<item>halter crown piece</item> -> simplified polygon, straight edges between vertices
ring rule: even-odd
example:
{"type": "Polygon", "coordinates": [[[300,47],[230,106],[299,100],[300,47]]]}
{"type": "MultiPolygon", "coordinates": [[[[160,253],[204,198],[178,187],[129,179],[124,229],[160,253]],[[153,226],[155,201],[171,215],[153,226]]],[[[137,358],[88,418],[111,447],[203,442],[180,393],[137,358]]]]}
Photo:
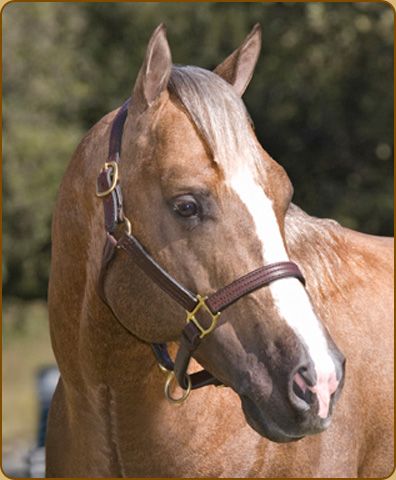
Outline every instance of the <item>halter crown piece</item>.
{"type": "Polygon", "coordinates": [[[187,399],[191,390],[210,385],[220,386],[221,382],[205,370],[188,375],[187,371],[191,357],[203,339],[213,331],[225,319],[221,314],[224,310],[242,297],[279,279],[287,277],[295,277],[305,285],[305,280],[299,268],[295,263],[286,261],[274,263],[261,267],[239,278],[230,284],[207,296],[195,294],[181,285],[157,263],[132,234],[130,222],[124,214],[118,167],[120,160],[122,135],[130,98],[119,109],[111,125],[108,160],[100,171],[97,181],[96,195],[103,199],[106,238],[98,284],[98,292],[104,302],[108,305],[104,291],[104,281],[107,270],[118,249],[123,250],[148,277],[186,310],[186,325],[182,331],[175,362],[170,358],[166,344],[153,343],[151,346],[161,370],[167,373],[165,385],[165,396],[171,403],[182,403],[187,399]],[[171,394],[171,384],[175,379],[184,391],[182,397],[174,398],[171,394]],[[114,235],[118,225],[124,225],[124,231],[118,239],[114,235]]]}

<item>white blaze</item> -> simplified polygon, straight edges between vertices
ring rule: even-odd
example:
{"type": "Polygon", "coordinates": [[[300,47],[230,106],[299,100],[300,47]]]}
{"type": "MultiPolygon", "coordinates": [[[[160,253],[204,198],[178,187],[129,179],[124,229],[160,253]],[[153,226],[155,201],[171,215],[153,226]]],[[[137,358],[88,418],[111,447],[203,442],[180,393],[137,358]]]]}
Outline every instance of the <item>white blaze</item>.
{"type": "MultiPolygon", "coordinates": [[[[285,278],[273,282],[268,286],[280,317],[284,319],[306,346],[314,364],[317,375],[317,383],[315,387],[317,391],[320,405],[319,414],[323,418],[327,417],[329,398],[335,389],[335,365],[329,354],[326,340],[305,289],[296,278],[285,278]]],[[[229,183],[231,187],[246,207],[253,218],[257,235],[262,245],[262,253],[265,264],[290,260],[287,254],[271,200],[266,196],[264,191],[256,181],[251,171],[247,168],[242,168],[231,177],[229,183]]]]}

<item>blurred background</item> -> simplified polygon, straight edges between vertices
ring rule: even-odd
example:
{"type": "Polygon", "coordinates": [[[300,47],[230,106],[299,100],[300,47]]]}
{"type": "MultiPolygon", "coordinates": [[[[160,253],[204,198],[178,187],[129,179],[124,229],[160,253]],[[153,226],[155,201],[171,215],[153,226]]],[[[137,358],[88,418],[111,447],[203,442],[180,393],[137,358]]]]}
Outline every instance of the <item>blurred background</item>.
{"type": "Polygon", "coordinates": [[[30,452],[41,442],[39,430],[40,403],[37,388],[39,370],[54,363],[49,340],[46,300],[51,244],[51,214],[62,175],[73,152],[84,133],[107,112],[116,108],[129,96],[151,32],[161,21],[166,24],[174,62],[213,68],[235,49],[257,21],[263,29],[263,48],[255,74],[244,98],[255,124],[258,137],[266,150],[285,167],[295,187],[294,201],[312,215],[335,218],[345,226],[378,235],[393,235],[393,33],[394,13],[390,5],[383,3],[37,3],[10,3],[3,11],[3,257],[3,466],[18,463],[24,469],[30,452]]]}

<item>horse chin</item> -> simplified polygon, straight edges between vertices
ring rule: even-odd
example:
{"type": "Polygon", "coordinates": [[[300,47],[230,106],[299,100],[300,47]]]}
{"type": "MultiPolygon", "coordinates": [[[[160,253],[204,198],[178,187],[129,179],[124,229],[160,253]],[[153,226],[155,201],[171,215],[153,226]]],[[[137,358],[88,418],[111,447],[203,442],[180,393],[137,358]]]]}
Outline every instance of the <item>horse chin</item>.
{"type": "Polygon", "coordinates": [[[275,422],[271,417],[267,415],[249,398],[245,396],[241,396],[242,409],[249,426],[262,436],[276,443],[287,443],[297,441],[303,438],[307,435],[317,434],[325,430],[328,426],[330,422],[330,419],[320,425],[311,426],[311,428],[296,428],[295,426],[291,426],[287,431],[275,422]]]}
{"type": "Polygon", "coordinates": [[[299,440],[304,437],[292,435],[284,431],[273,421],[269,418],[264,416],[254,402],[247,397],[243,396],[241,399],[242,409],[249,426],[262,436],[274,442],[281,443],[287,443],[299,440]]]}

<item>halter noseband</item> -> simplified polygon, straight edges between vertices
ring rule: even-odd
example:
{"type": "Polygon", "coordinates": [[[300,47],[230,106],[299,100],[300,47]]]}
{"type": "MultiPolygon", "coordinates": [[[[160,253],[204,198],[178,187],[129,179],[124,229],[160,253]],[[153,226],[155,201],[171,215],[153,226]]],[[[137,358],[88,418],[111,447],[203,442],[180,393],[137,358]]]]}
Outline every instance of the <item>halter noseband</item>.
{"type": "Polygon", "coordinates": [[[259,268],[241,277],[207,297],[193,293],[181,285],[158,264],[147,252],[137,239],[132,235],[131,224],[124,214],[121,190],[119,182],[118,167],[120,157],[123,128],[127,115],[129,100],[127,100],[118,111],[111,125],[108,160],[104,165],[98,177],[96,195],[103,199],[105,223],[105,229],[107,233],[98,285],[98,291],[103,301],[108,305],[104,292],[104,281],[107,269],[118,248],[126,252],[147,276],[187,311],[186,325],[182,331],[179,348],[174,363],[169,355],[166,344],[158,343],[151,344],[160,368],[168,374],[165,386],[165,397],[173,403],[180,403],[186,400],[191,390],[210,385],[220,386],[221,382],[205,370],[188,375],[187,371],[191,357],[203,339],[215,329],[223,319],[221,312],[244,296],[278,279],[289,277],[295,277],[305,284],[304,278],[299,268],[295,263],[287,261],[274,263],[259,268]],[[171,383],[175,378],[184,391],[180,398],[173,398],[170,393],[171,383]],[[126,228],[117,241],[114,234],[121,223],[126,228]]]}

